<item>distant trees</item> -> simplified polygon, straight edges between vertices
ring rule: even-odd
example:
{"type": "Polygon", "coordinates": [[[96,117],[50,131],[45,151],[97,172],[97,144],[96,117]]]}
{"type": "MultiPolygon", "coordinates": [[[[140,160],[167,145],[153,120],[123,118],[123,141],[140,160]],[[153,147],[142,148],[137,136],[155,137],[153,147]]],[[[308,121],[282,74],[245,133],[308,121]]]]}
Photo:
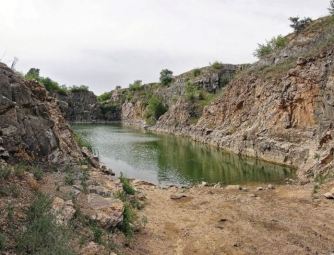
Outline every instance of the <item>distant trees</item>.
{"type": "Polygon", "coordinates": [[[287,42],[287,38],[282,36],[283,35],[278,35],[277,37],[273,37],[270,41],[266,41],[266,44],[258,44],[258,48],[254,51],[253,55],[258,58],[260,59],[265,56],[268,55],[277,49],[285,46],[287,42]]]}
{"type": "Polygon", "coordinates": [[[69,87],[69,91],[70,90],[73,92],[87,92],[89,91],[89,87],[85,85],[79,85],[81,86],[73,85],[69,87]]]}
{"type": "Polygon", "coordinates": [[[39,80],[40,76],[39,77],[40,73],[40,69],[36,68],[30,68],[29,70],[24,77],[24,78],[28,80],[31,79],[39,80]]]}
{"type": "Polygon", "coordinates": [[[167,86],[173,81],[173,72],[171,70],[167,69],[163,69],[160,73],[160,82],[162,85],[167,86]]]}
{"type": "Polygon", "coordinates": [[[311,18],[308,17],[301,20],[300,21],[298,16],[296,17],[290,17],[289,19],[292,23],[291,25],[290,23],[290,28],[291,26],[294,30],[294,32],[298,33],[304,29],[308,23],[312,21],[311,18]]]}
{"type": "Polygon", "coordinates": [[[334,16],[334,0],[331,0],[330,3],[330,7],[328,9],[331,15],[334,16]]]}
{"type": "Polygon", "coordinates": [[[129,84],[129,90],[131,91],[135,91],[139,89],[142,85],[142,80],[135,80],[133,84],[129,84]]]}

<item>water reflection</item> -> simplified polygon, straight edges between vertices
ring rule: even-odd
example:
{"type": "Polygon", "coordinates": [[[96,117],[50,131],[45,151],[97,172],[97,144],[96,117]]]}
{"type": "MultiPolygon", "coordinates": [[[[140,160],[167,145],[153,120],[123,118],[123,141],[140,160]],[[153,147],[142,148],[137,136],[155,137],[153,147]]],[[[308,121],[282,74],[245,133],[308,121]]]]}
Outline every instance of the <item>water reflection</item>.
{"type": "Polygon", "coordinates": [[[289,168],[245,157],[241,157],[191,140],[186,138],[169,135],[158,135],[127,127],[123,127],[119,125],[78,125],[73,128],[78,132],[81,132],[90,139],[93,145],[99,152],[101,160],[118,174],[122,172],[131,178],[137,178],[149,181],[158,184],[165,184],[186,185],[206,181],[212,183],[221,182],[225,184],[240,184],[260,182],[279,182],[294,175],[294,170],[289,168]]]}

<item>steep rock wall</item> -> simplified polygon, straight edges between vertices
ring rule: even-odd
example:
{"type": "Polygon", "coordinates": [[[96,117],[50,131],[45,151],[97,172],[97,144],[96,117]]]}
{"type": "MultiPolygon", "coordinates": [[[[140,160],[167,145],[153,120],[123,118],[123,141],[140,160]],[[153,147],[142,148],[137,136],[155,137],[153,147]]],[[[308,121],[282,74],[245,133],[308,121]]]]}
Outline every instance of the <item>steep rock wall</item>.
{"type": "Polygon", "coordinates": [[[4,64],[0,63],[0,134],[1,156],[6,159],[13,156],[31,158],[38,160],[47,161],[50,163],[66,163],[73,159],[81,157],[81,153],[73,139],[74,135],[59,108],[59,101],[52,97],[47,97],[47,92],[43,86],[35,81],[25,81],[4,64]]]}

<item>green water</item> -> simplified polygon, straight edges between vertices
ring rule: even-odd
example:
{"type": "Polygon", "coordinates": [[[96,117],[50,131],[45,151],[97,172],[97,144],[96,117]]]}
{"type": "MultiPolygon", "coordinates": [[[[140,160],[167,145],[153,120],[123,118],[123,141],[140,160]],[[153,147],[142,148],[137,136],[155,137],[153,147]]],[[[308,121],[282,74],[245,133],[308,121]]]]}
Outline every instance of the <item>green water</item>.
{"type": "Polygon", "coordinates": [[[160,185],[173,184],[178,186],[195,184],[204,181],[211,183],[221,182],[225,184],[270,183],[277,183],[281,182],[286,178],[294,177],[295,171],[289,168],[274,164],[246,157],[241,157],[234,154],[225,152],[216,148],[193,141],[187,138],[164,134],[156,134],[133,128],[119,125],[90,125],[84,124],[72,126],[76,133],[81,133],[90,140],[93,146],[99,153],[100,160],[110,168],[118,175],[122,172],[130,178],[142,179],[160,185]]]}

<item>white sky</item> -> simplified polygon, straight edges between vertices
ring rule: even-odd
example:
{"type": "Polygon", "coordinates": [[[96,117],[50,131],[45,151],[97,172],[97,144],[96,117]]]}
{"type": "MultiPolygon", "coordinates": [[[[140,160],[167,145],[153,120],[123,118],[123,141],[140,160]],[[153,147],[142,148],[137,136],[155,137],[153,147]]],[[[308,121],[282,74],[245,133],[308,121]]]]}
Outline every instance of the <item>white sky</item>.
{"type": "Polygon", "coordinates": [[[1,61],[10,65],[15,55],[19,59],[16,69],[25,73],[32,67],[39,68],[42,76],[48,76],[62,85],[86,85],[97,94],[114,89],[118,85],[126,87],[135,80],[140,79],[145,83],[157,82],[162,69],[170,69],[177,75],[197,67],[206,66],[215,61],[236,64],[256,62],[252,54],[257,47],[257,43],[262,43],[280,34],[285,35],[292,32],[288,18],[292,16],[317,18],[328,14],[329,0],[127,0],[0,0],[0,58],[4,55],[1,61]]]}

